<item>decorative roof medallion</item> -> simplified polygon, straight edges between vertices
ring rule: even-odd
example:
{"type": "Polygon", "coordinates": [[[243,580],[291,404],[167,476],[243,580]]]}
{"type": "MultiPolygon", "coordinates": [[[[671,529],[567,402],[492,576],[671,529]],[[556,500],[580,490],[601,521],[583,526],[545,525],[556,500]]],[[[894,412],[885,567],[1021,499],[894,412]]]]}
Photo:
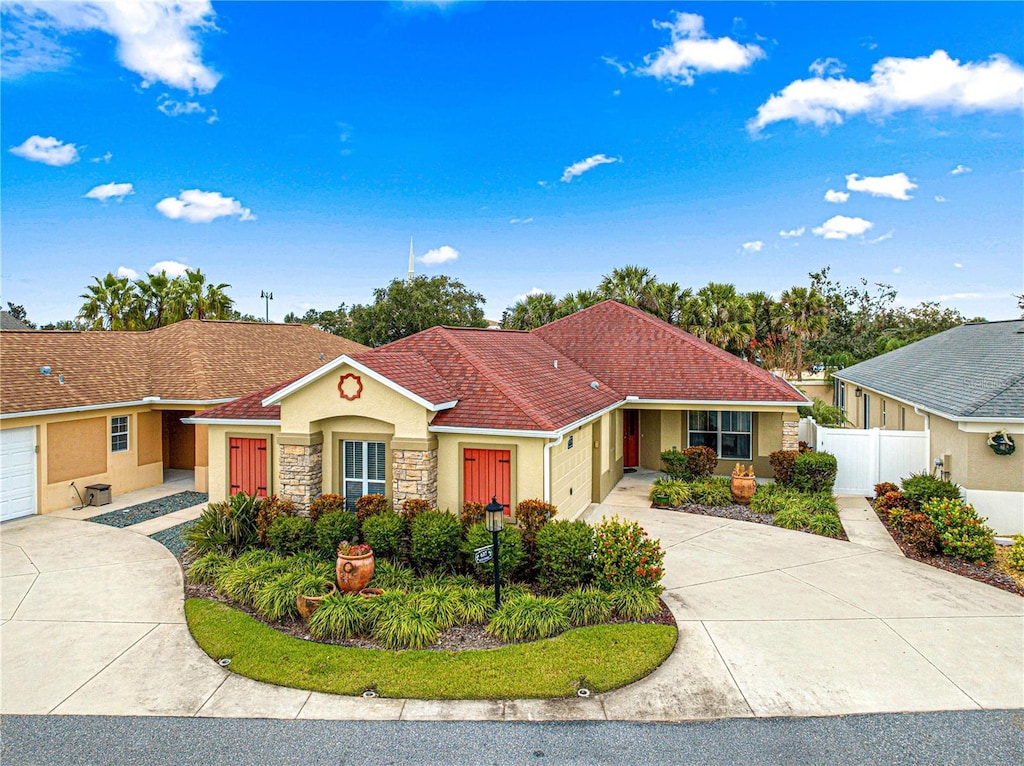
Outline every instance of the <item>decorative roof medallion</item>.
{"type": "Polygon", "coordinates": [[[350,373],[340,376],[338,386],[339,394],[344,400],[352,401],[360,398],[363,388],[360,376],[350,373]]]}

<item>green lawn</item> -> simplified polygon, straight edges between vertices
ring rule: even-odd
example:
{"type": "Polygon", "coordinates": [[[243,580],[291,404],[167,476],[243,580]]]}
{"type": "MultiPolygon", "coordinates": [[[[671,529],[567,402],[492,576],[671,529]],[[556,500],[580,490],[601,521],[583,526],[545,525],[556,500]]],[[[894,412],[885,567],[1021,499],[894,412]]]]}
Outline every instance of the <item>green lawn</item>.
{"type": "Polygon", "coordinates": [[[337,694],[356,695],[372,687],[383,697],[430,699],[506,699],[566,697],[574,695],[582,678],[593,692],[604,692],[629,684],[651,673],[669,656],[677,640],[676,627],[653,624],[614,624],[575,629],[550,639],[496,649],[455,652],[360,649],[300,640],[281,633],[223,603],[201,599],[188,599],[184,605],[188,624],[198,644],[214,659],[231,658],[230,670],[244,676],[277,685],[337,694]]]}

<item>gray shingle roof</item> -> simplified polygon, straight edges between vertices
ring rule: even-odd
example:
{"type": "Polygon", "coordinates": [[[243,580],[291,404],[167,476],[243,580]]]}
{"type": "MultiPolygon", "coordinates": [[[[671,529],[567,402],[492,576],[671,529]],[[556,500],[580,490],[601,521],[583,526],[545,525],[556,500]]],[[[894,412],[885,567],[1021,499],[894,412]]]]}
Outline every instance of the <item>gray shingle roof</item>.
{"type": "Polygon", "coordinates": [[[1024,319],[963,325],[836,372],[834,377],[954,418],[1024,419],[1024,319]]]}

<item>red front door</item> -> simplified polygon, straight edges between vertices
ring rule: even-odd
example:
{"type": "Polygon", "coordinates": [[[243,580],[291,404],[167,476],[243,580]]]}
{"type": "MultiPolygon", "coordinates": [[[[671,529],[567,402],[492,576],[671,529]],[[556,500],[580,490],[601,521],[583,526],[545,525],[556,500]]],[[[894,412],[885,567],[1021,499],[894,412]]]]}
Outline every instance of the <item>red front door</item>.
{"type": "Polygon", "coordinates": [[[230,495],[242,492],[263,498],[267,496],[267,448],[265,439],[238,438],[229,438],[230,462],[230,495]]]}
{"type": "Polygon", "coordinates": [[[624,443],[623,447],[624,461],[624,467],[637,467],[639,464],[639,411],[635,410],[623,410],[624,421],[623,430],[624,443]]]}
{"type": "Polygon", "coordinates": [[[464,449],[464,501],[485,504],[489,504],[494,496],[503,506],[505,515],[510,517],[511,485],[511,452],[506,450],[464,449]]]}

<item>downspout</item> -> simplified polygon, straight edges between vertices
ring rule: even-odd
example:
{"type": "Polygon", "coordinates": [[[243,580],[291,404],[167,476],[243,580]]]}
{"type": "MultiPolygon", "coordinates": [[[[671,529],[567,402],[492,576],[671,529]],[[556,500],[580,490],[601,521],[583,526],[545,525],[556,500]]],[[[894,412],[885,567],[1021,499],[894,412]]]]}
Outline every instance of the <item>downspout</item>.
{"type": "MultiPolygon", "coordinates": [[[[914,413],[924,418],[924,429],[927,436],[927,458],[930,462],[931,456],[931,445],[932,447],[930,431],[930,415],[926,412],[922,412],[917,405],[913,405],[914,413]]],[[[929,474],[933,474],[933,470],[930,464],[925,466],[929,474]]],[[[945,470],[944,466],[941,470],[945,470]]],[[[942,478],[940,471],[940,478],[942,478]]]]}
{"type": "Polygon", "coordinates": [[[548,442],[544,447],[543,474],[543,498],[544,502],[551,503],[551,475],[550,452],[552,448],[561,444],[565,435],[564,433],[558,436],[557,440],[548,442]]]}

